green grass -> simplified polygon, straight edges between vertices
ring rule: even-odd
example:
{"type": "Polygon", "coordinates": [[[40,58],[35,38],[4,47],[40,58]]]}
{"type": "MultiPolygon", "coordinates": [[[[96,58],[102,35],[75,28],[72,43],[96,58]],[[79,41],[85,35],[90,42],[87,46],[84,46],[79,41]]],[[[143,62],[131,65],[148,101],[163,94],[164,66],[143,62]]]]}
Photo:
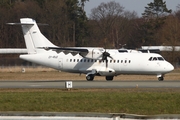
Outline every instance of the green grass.
{"type": "Polygon", "coordinates": [[[154,115],[155,114],[180,114],[180,89],[174,89],[176,90],[168,89],[142,89],[136,88],[138,89],[98,89],[94,90],[88,89],[89,90],[81,89],[67,91],[60,89],[35,89],[31,90],[25,89],[13,89],[15,90],[1,89],[0,92],[0,111],[38,111],[61,112],[90,112],[113,113],[121,113],[154,115]]]}

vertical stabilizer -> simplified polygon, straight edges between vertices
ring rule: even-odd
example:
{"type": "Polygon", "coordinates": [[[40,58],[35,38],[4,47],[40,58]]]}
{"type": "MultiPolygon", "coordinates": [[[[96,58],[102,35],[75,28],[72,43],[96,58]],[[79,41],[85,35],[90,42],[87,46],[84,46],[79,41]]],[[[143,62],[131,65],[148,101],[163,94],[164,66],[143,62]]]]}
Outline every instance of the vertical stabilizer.
{"type": "Polygon", "coordinates": [[[27,49],[29,54],[33,54],[37,53],[37,49],[41,48],[42,50],[42,48],[51,47],[57,47],[49,41],[40,31],[37,25],[36,21],[30,18],[23,18],[21,19],[20,20],[21,23],[19,24],[23,26],[22,27],[23,32],[26,45],[27,49]]]}

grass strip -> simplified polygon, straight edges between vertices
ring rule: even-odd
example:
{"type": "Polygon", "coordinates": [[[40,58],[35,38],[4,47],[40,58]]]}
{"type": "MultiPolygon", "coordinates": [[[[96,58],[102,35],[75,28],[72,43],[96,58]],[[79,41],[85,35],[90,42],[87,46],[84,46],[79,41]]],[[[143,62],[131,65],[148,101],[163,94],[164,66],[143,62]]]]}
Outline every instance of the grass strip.
{"type": "Polygon", "coordinates": [[[180,103],[180,89],[142,89],[136,88],[138,89],[79,89],[68,91],[61,89],[0,89],[0,111],[46,111],[53,112],[90,112],[111,113],[118,113],[141,114],[151,115],[160,114],[180,114],[180,106],[179,101],[180,103]]]}

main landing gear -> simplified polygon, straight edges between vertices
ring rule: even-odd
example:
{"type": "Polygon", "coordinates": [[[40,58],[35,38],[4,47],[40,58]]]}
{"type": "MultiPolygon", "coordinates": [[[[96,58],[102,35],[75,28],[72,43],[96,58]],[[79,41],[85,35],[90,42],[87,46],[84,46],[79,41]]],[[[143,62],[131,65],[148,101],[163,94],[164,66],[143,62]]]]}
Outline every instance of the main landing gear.
{"type": "Polygon", "coordinates": [[[94,75],[92,74],[88,74],[90,75],[86,75],[86,80],[89,81],[93,81],[94,79],[94,75]]]}
{"type": "Polygon", "coordinates": [[[108,81],[112,81],[114,77],[115,76],[106,76],[106,80],[108,81]]]}
{"type": "MultiPolygon", "coordinates": [[[[88,74],[87,76],[86,74],[86,80],[89,81],[93,81],[94,80],[94,76],[96,76],[92,74],[88,74]]],[[[107,76],[105,77],[107,81],[112,81],[114,77],[115,76],[107,76]]]]}

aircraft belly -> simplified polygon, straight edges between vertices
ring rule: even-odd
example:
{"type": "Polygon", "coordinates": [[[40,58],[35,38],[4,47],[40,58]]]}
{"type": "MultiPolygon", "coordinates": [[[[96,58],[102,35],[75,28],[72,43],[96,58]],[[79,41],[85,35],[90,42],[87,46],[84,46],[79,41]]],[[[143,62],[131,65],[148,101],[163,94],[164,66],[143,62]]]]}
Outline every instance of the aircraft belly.
{"type": "Polygon", "coordinates": [[[83,63],[76,66],[74,67],[79,70],[79,72],[87,74],[88,73],[92,71],[93,70],[95,70],[97,73],[98,74],[102,76],[112,76],[116,75],[115,72],[115,70],[111,68],[113,67],[110,65],[106,67],[105,62],[100,62],[102,63],[99,62],[95,62],[97,63],[83,63]]]}
{"type": "Polygon", "coordinates": [[[154,75],[163,73],[163,65],[160,64],[162,63],[154,62],[155,63],[150,62],[140,63],[136,62],[136,65],[135,63],[129,64],[125,66],[123,65],[120,66],[120,71],[118,71],[122,74],[145,74],[154,75]]]}

